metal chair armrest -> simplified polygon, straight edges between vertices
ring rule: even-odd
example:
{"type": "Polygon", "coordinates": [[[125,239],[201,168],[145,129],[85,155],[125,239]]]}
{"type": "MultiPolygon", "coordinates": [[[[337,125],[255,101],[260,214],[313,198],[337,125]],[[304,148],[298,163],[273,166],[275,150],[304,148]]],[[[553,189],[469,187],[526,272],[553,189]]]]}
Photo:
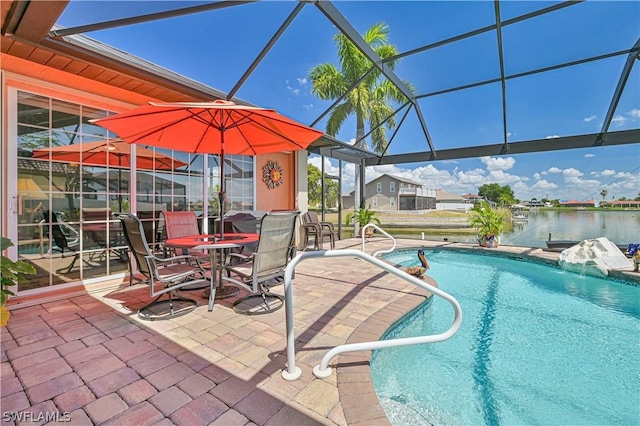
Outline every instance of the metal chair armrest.
{"type": "Polygon", "coordinates": [[[156,281],[166,284],[173,284],[175,285],[164,290],[166,291],[172,288],[178,288],[187,285],[183,282],[179,283],[186,278],[192,277],[190,281],[193,281],[195,275],[200,274],[201,276],[195,280],[200,281],[206,277],[205,271],[199,265],[195,265],[189,262],[169,262],[169,260],[175,260],[179,258],[187,259],[191,256],[179,256],[175,258],[167,259],[158,258],[155,256],[145,256],[150,272],[151,270],[150,282],[153,286],[153,282],[156,281]],[[161,273],[161,270],[171,270],[171,268],[179,267],[181,265],[185,266],[185,268],[178,268],[178,272],[169,275],[161,273]],[[165,266],[161,264],[169,263],[165,266]]]}
{"type": "Polygon", "coordinates": [[[175,256],[166,258],[162,258],[155,256],[146,256],[155,258],[155,260],[161,263],[177,263],[177,261],[183,261],[186,263],[193,262],[193,261],[197,262],[198,258],[194,256],[190,255],[177,255],[179,256],[175,256]]]}

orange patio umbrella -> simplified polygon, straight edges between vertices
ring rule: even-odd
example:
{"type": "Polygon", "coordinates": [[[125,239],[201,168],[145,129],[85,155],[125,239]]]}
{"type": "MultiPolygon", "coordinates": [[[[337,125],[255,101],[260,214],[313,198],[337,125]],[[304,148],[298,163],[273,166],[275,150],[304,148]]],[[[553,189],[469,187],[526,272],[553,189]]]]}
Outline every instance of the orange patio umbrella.
{"type": "Polygon", "coordinates": [[[217,100],[212,102],[190,103],[152,103],[109,117],[91,121],[110,130],[127,142],[178,150],[191,153],[216,154],[220,156],[220,186],[219,199],[221,227],[221,238],[224,231],[224,159],[225,154],[252,155],[305,149],[314,141],[322,136],[323,132],[297,122],[270,109],[239,105],[229,101],[217,100]]]}

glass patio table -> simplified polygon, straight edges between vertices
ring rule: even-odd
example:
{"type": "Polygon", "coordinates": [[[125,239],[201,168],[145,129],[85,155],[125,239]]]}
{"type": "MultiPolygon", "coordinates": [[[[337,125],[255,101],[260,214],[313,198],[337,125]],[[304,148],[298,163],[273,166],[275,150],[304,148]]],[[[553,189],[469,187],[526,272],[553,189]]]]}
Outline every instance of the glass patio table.
{"type": "Polygon", "coordinates": [[[209,311],[212,311],[213,307],[214,298],[210,297],[211,293],[219,282],[219,287],[215,292],[215,299],[221,299],[234,296],[239,293],[239,288],[235,286],[223,286],[222,275],[225,269],[224,258],[226,249],[241,248],[244,246],[257,243],[259,238],[259,233],[225,233],[222,239],[219,234],[205,234],[169,239],[165,240],[164,243],[167,247],[181,249],[189,249],[206,250],[210,253],[211,263],[211,280],[210,289],[203,291],[203,298],[209,298],[209,311]],[[221,252],[221,258],[220,267],[217,267],[218,263],[217,260],[219,249],[221,252]],[[216,267],[218,271],[218,277],[216,277],[216,267]]]}

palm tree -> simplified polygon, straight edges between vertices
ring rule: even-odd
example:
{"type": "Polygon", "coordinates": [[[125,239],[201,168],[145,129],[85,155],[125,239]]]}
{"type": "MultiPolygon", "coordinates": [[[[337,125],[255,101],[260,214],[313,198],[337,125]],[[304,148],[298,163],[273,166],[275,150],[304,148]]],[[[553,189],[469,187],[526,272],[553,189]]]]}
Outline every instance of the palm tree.
{"type": "MultiPolygon", "coordinates": [[[[366,122],[372,129],[392,114],[393,110],[388,101],[404,102],[406,98],[396,86],[385,78],[376,67],[366,78],[359,82],[337,106],[330,113],[326,129],[328,135],[335,136],[349,116],[356,114],[356,146],[367,149],[367,145],[364,139],[366,122]]],[[[334,100],[344,95],[373,65],[359,49],[343,34],[340,33],[333,37],[338,48],[339,70],[333,63],[325,63],[314,66],[309,74],[312,85],[312,93],[322,100],[334,100]]],[[[382,60],[398,55],[396,47],[387,43],[389,27],[382,23],[376,23],[362,37],[382,60]]],[[[371,146],[376,153],[383,153],[388,145],[385,128],[381,125],[371,133],[371,146]]],[[[392,129],[396,126],[395,118],[391,117],[385,124],[386,128],[392,129]]],[[[393,70],[397,61],[389,61],[384,64],[393,70]]],[[[403,82],[413,92],[414,90],[410,83],[403,82]]]]}
{"type": "MultiPolygon", "coordinates": [[[[312,84],[312,93],[322,100],[334,100],[343,96],[349,88],[353,88],[331,112],[327,122],[326,133],[331,136],[335,136],[349,116],[356,114],[356,147],[367,149],[365,137],[365,123],[369,124],[369,129],[374,129],[371,133],[371,146],[376,153],[384,153],[388,144],[385,127],[377,126],[390,116],[384,125],[390,130],[396,126],[395,118],[391,116],[393,110],[387,101],[405,102],[406,98],[400,90],[383,76],[379,69],[375,68],[367,75],[373,64],[344,34],[340,33],[333,37],[338,48],[339,69],[332,63],[318,64],[308,73],[312,84]],[[366,73],[367,77],[359,81],[366,73]]],[[[382,23],[376,23],[362,37],[380,58],[387,59],[398,54],[396,47],[387,42],[388,26],[382,23]]],[[[360,169],[356,166],[355,183],[355,207],[364,208],[364,198],[360,194],[360,169]]],[[[384,63],[391,70],[395,69],[396,60],[384,63]]],[[[411,92],[415,92],[412,85],[407,82],[403,82],[411,92]]]]}
{"type": "Polygon", "coordinates": [[[605,201],[605,199],[606,195],[607,197],[608,191],[605,189],[604,189],[600,192],[600,196],[601,194],[603,201],[603,205],[605,201]]]}

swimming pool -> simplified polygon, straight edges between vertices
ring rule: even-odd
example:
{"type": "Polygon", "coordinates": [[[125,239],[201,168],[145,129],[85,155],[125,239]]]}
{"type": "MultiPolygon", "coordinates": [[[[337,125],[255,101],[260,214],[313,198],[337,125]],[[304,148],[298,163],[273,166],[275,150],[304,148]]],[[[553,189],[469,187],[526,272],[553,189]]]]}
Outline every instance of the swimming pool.
{"type": "MultiPolygon", "coordinates": [[[[371,367],[375,389],[391,423],[395,425],[446,424],[477,425],[554,424],[558,425],[639,424],[640,418],[640,288],[619,282],[580,275],[540,264],[494,256],[486,256],[454,251],[425,249],[431,268],[427,273],[437,281],[440,288],[456,297],[463,309],[463,324],[454,338],[444,342],[374,351],[371,367]]],[[[444,332],[453,321],[453,311],[448,302],[435,297],[387,333],[386,338],[407,337],[428,333],[432,334],[444,332]]],[[[406,266],[418,265],[417,249],[387,254],[387,260],[406,266]]]]}

